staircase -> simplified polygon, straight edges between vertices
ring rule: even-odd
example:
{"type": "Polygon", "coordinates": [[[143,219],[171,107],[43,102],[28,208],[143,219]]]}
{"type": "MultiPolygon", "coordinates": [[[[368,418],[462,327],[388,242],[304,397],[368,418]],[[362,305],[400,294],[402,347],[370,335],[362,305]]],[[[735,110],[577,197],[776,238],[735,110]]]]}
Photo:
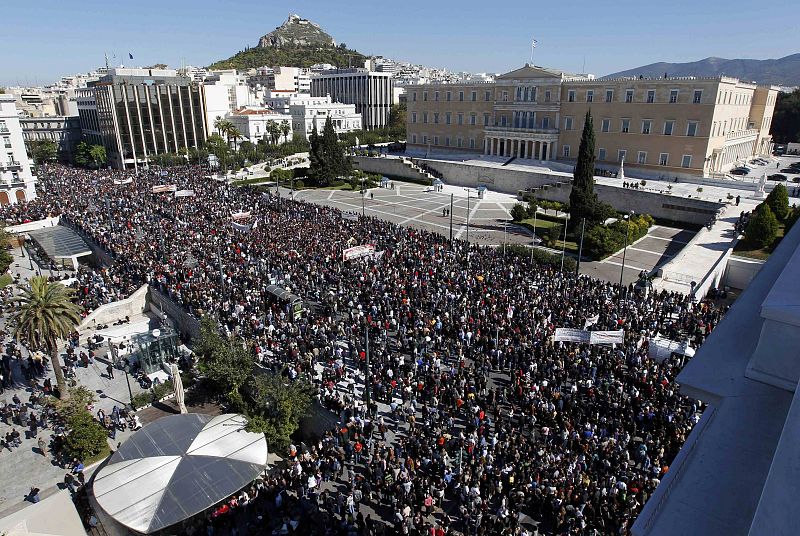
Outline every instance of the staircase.
{"type": "Polygon", "coordinates": [[[401,157],[401,161],[405,166],[414,171],[418,174],[420,181],[426,181],[429,185],[436,177],[430,173],[424,170],[410,159],[409,158],[401,157]]]}

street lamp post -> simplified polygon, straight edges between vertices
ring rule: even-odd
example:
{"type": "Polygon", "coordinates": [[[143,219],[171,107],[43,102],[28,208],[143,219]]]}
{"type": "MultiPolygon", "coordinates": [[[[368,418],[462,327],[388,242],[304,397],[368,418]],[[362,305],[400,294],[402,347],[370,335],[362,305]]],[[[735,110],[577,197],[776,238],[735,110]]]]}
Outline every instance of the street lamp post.
{"type": "Polygon", "coordinates": [[[564,235],[562,243],[562,247],[561,266],[560,271],[563,272],[564,261],[565,253],[565,249],[567,234],[567,230],[569,218],[569,214],[567,214],[566,217],[564,225],[564,235]]]}
{"type": "Polygon", "coordinates": [[[536,228],[538,209],[538,205],[534,211],[534,218],[532,238],[531,257],[531,262],[533,262],[534,252],[536,244],[536,228]]]}
{"type": "Polygon", "coordinates": [[[130,365],[126,363],[123,368],[125,374],[128,391],[129,391],[130,403],[132,410],[136,410],[133,396],[129,378],[130,369],[130,365]]]}
{"type": "Polygon", "coordinates": [[[467,262],[467,272],[469,272],[470,258],[470,245],[469,240],[470,218],[470,194],[471,192],[469,188],[463,188],[467,193],[467,206],[466,229],[466,246],[467,250],[466,254],[467,262]]]}
{"type": "Polygon", "coordinates": [[[586,219],[585,220],[585,216],[582,220],[582,225],[580,243],[579,247],[578,258],[576,266],[576,276],[579,276],[579,271],[582,254],[582,251],[584,235],[586,219]]]}
{"type": "Polygon", "coordinates": [[[366,192],[364,182],[365,179],[362,176],[361,181],[361,185],[362,205],[362,217],[365,217],[365,196],[366,192]]]}
{"type": "Polygon", "coordinates": [[[452,250],[453,242],[453,203],[454,195],[455,194],[451,193],[450,206],[449,218],[450,232],[449,241],[450,239],[450,246],[452,250]]]}
{"type": "Polygon", "coordinates": [[[620,289],[620,296],[622,296],[623,291],[622,291],[624,268],[625,270],[626,255],[628,244],[629,239],[630,221],[631,216],[634,214],[634,211],[630,211],[630,213],[625,215],[624,218],[626,221],[626,237],[625,246],[623,252],[622,266],[621,266],[619,283],[620,289]]]}
{"type": "Polygon", "coordinates": [[[370,363],[369,340],[369,324],[367,321],[365,328],[365,399],[367,414],[369,415],[371,399],[370,383],[371,383],[370,363]]]}

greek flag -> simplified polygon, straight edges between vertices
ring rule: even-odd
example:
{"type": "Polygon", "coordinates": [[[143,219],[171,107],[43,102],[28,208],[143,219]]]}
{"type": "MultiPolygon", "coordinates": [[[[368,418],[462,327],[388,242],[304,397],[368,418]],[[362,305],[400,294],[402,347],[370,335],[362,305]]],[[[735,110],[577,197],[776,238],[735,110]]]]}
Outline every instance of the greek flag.
{"type": "Polygon", "coordinates": [[[533,39],[531,44],[532,48],[536,48],[538,41],[535,39],[533,39]]]}

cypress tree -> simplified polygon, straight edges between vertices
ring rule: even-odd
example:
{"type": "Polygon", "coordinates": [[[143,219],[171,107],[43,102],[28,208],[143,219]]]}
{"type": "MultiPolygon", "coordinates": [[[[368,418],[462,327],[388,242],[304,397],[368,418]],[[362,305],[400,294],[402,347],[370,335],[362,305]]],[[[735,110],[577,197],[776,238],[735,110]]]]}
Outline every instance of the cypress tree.
{"type": "Polygon", "coordinates": [[[783,184],[777,184],[766,198],[765,202],[770,208],[778,220],[783,221],[785,220],[789,213],[789,203],[788,192],[786,188],[783,184]]]}
{"type": "Polygon", "coordinates": [[[593,190],[594,184],[593,180],[595,157],[595,137],[591,113],[587,111],[577,160],[574,172],[574,179],[570,199],[570,218],[569,227],[573,230],[580,225],[582,218],[593,220],[596,211],[597,197],[593,190]]]}
{"type": "Polygon", "coordinates": [[[767,203],[759,204],[749,221],[745,233],[745,239],[749,242],[763,248],[770,246],[774,241],[776,237],[779,225],[777,219],[767,203]]]}

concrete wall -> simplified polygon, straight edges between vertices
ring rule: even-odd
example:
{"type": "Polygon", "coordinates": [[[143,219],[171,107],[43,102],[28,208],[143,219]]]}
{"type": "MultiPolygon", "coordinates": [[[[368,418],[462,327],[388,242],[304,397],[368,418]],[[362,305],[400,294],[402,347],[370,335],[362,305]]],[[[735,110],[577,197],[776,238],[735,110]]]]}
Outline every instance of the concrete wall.
{"type": "Polygon", "coordinates": [[[731,256],[728,260],[723,280],[724,285],[732,288],[744,290],[760,270],[765,261],[743,258],[744,257],[731,256]]]}
{"type": "Polygon", "coordinates": [[[58,225],[61,217],[57,216],[56,217],[48,218],[18,225],[10,226],[6,227],[5,230],[12,235],[17,234],[23,234],[27,232],[53,226],[58,225]]]}
{"type": "Polygon", "coordinates": [[[126,316],[131,317],[142,313],[147,310],[147,301],[148,285],[143,285],[130,296],[125,299],[102,305],[95,310],[82,321],[78,328],[80,332],[88,329],[92,329],[97,325],[108,324],[126,316]]]}
{"type": "Polygon", "coordinates": [[[428,177],[424,174],[404,163],[400,158],[390,157],[372,157],[355,156],[351,157],[354,167],[368,173],[375,173],[392,177],[404,178],[414,182],[429,181],[428,177]]]}
{"type": "Polygon", "coordinates": [[[188,313],[164,293],[157,289],[151,286],[149,294],[149,300],[152,308],[161,312],[166,312],[167,316],[173,321],[174,326],[181,335],[188,339],[194,339],[200,336],[200,321],[188,313]]]}

